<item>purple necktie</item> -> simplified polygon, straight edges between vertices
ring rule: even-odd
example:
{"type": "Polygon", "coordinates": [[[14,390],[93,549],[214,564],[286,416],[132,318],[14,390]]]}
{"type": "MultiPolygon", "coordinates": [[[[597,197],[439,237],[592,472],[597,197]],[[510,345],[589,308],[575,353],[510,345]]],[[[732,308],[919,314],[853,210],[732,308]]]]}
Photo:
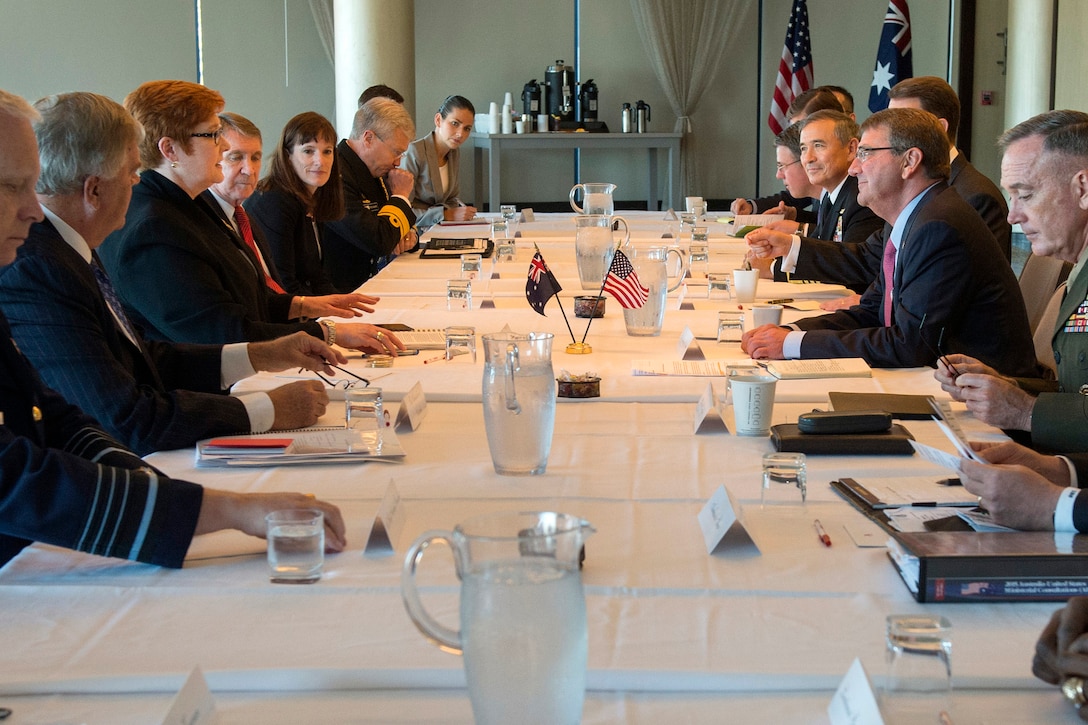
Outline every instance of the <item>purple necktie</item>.
{"type": "Polygon", "coordinates": [[[892,302],[893,282],[896,263],[897,250],[890,237],[886,242],[884,250],[883,259],[884,293],[884,324],[889,327],[892,325],[893,311],[892,302]]]}

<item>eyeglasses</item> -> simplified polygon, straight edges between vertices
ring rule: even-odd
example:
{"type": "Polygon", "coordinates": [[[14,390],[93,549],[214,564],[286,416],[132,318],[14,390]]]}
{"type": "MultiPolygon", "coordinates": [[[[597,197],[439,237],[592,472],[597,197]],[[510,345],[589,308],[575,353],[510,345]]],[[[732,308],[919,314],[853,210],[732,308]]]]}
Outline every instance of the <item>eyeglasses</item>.
{"type": "Polygon", "coordinates": [[[796,164],[800,163],[799,159],[792,162],[786,164],[776,163],[776,170],[780,172],[789,167],[796,164]]]}
{"type": "Polygon", "coordinates": [[[195,132],[190,134],[191,137],[206,138],[211,139],[217,145],[222,134],[222,127],[214,131],[206,132],[195,132]]]}
{"type": "Polygon", "coordinates": [[[380,137],[376,132],[373,136],[379,140],[379,141],[393,152],[395,158],[399,158],[403,156],[408,151],[405,149],[400,151],[396,151],[394,146],[381,137],[380,137]]]}
{"type": "MultiPolygon", "coordinates": [[[[313,371],[316,376],[332,388],[346,389],[353,389],[359,387],[367,388],[370,384],[370,380],[357,375],[348,370],[328,362],[324,361],[329,366],[356,379],[357,380],[343,380],[337,381],[326,377],[319,372],[313,371]],[[362,383],[361,387],[358,383],[362,383]]],[[[306,368],[300,368],[299,373],[305,372],[306,368]]]]}
{"type": "Polygon", "coordinates": [[[894,151],[897,154],[903,153],[892,146],[884,147],[867,147],[859,146],[856,152],[856,157],[858,161],[864,163],[875,153],[879,151],[888,150],[894,151]]]}
{"type": "Polygon", "coordinates": [[[943,337],[945,333],[945,327],[940,328],[936,349],[927,341],[925,336],[922,331],[928,312],[923,314],[922,318],[919,324],[919,335],[925,345],[948,369],[954,378],[959,377],[959,372],[948,359],[943,350],[943,337]]]}

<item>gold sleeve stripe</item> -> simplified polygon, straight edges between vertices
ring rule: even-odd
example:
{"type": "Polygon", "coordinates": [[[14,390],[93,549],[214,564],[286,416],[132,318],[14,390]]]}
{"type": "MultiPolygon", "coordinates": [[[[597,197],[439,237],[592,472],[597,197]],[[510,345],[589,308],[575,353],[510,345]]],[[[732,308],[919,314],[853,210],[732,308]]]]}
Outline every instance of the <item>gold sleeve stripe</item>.
{"type": "Polygon", "coordinates": [[[397,228],[402,237],[411,230],[411,225],[407,217],[401,209],[395,205],[391,204],[386,204],[377,213],[378,216],[387,218],[392,225],[397,228]]]}

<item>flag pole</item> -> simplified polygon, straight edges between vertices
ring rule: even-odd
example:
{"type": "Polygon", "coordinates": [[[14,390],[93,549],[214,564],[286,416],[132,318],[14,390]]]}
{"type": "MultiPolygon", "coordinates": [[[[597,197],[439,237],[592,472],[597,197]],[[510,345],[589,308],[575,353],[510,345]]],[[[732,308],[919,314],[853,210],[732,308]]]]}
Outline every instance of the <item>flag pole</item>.
{"type": "MultiPolygon", "coordinates": [[[[590,327],[598,309],[602,298],[605,285],[607,281],[608,272],[611,270],[611,262],[606,272],[605,276],[602,280],[601,288],[598,293],[594,306],[593,314],[591,314],[587,323],[586,329],[580,344],[585,345],[585,341],[590,327]]],[[[622,240],[615,245],[614,253],[619,250],[622,245],[622,240]]]]}
{"type": "MultiPolygon", "coordinates": [[[[559,306],[564,320],[572,339],[572,343],[567,348],[567,353],[571,352],[571,347],[578,345],[564,308],[562,304],[560,296],[557,292],[554,296],[559,306]]],[[[554,276],[545,260],[544,265],[547,275],[554,276]]],[[[538,244],[534,240],[534,249],[536,253],[540,253],[538,244]]],[[[590,349],[585,352],[593,351],[590,349]]],[[[541,261],[543,257],[541,253],[541,261]]]]}

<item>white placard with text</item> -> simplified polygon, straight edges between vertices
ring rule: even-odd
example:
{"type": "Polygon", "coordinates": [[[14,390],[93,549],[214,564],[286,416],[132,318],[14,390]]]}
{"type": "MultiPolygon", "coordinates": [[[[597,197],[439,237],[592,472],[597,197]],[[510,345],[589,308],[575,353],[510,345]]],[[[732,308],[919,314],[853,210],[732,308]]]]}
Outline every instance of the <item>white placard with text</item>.
{"type": "Polygon", "coordinates": [[[397,429],[403,430],[406,424],[413,432],[417,429],[427,412],[427,405],[421,383],[417,382],[405,395],[401,401],[394,424],[397,429]]]}
{"type": "Polygon", "coordinates": [[[395,543],[399,540],[404,524],[404,514],[399,494],[391,478],[377,513],[364,549],[364,554],[369,557],[376,557],[387,556],[395,553],[395,543]]]}
{"type": "Polygon", "coordinates": [[[698,520],[701,527],[708,554],[727,549],[749,548],[758,553],[758,547],[739,518],[739,510],[734,504],[723,484],[715,492],[698,514],[698,520]]]}

